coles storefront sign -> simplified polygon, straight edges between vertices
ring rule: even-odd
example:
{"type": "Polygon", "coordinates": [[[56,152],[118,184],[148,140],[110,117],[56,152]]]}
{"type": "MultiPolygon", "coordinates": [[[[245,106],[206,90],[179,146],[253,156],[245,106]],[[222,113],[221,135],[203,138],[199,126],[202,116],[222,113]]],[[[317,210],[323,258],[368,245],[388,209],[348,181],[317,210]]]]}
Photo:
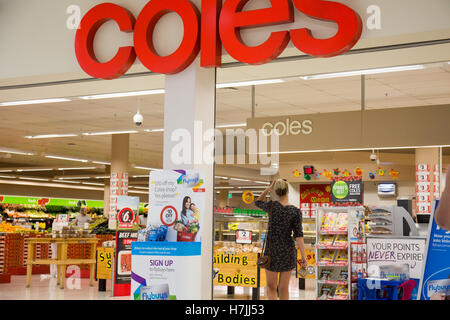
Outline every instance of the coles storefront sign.
{"type": "Polygon", "coordinates": [[[270,0],[271,7],[262,9],[242,11],[249,0],[213,0],[202,0],[200,9],[187,0],[151,0],[144,7],[136,19],[130,11],[118,5],[110,3],[99,4],[88,11],[82,19],[75,40],[75,49],[77,60],[84,71],[95,78],[114,79],[124,75],[138,57],[145,67],[154,72],[165,74],[174,74],[182,71],[191,64],[200,52],[200,62],[202,67],[221,67],[222,46],[229,55],[238,61],[249,64],[264,64],[277,58],[284,50],[290,42],[301,52],[316,57],[332,57],[350,50],[358,41],[362,32],[362,20],[356,12],[344,4],[330,1],[316,0],[270,0]],[[333,37],[326,39],[316,39],[312,34],[312,30],[305,28],[271,32],[267,40],[258,46],[246,46],[239,35],[241,29],[294,23],[294,10],[298,10],[311,18],[335,22],[339,28],[333,37]],[[134,46],[120,47],[115,55],[110,61],[102,63],[96,58],[94,47],[94,38],[99,28],[109,20],[115,21],[122,32],[133,32],[134,46]],[[164,57],[157,54],[153,41],[153,35],[156,25],[160,18],[170,12],[176,12],[183,22],[184,36],[178,48],[171,54],[164,57]]]}

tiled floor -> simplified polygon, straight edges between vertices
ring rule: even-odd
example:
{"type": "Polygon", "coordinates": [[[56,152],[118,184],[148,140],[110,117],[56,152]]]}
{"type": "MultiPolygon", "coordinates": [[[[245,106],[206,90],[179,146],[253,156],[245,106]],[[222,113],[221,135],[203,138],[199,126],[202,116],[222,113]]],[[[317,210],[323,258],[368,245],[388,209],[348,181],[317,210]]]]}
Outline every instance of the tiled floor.
{"type": "MultiPolygon", "coordinates": [[[[95,282],[93,287],[89,287],[89,279],[74,280],[69,278],[67,280],[65,289],[60,289],[56,284],[56,279],[48,275],[33,275],[30,288],[25,287],[26,276],[23,275],[11,276],[11,283],[0,283],[0,300],[74,300],[128,300],[130,297],[113,297],[111,291],[111,282],[107,280],[107,291],[101,292],[98,289],[98,282],[95,282]]],[[[314,285],[313,281],[306,281],[306,290],[298,290],[298,279],[292,277],[290,284],[290,296],[291,300],[314,299],[314,285]]],[[[227,287],[220,287],[214,287],[214,299],[220,300],[227,299],[241,299],[246,300],[251,298],[252,290],[236,286],[234,295],[227,295],[227,287]]],[[[265,299],[264,293],[265,289],[261,289],[261,299],[265,299]]]]}

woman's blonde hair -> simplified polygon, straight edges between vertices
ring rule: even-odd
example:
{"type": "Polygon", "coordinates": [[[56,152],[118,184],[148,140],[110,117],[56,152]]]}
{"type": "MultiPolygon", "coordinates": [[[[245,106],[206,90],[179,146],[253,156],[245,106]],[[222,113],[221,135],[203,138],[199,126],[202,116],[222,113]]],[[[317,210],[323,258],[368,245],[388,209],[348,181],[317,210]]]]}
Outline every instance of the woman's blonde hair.
{"type": "Polygon", "coordinates": [[[274,186],[274,190],[277,195],[281,197],[281,196],[285,196],[288,192],[288,182],[284,179],[277,179],[275,182],[274,186]]]}

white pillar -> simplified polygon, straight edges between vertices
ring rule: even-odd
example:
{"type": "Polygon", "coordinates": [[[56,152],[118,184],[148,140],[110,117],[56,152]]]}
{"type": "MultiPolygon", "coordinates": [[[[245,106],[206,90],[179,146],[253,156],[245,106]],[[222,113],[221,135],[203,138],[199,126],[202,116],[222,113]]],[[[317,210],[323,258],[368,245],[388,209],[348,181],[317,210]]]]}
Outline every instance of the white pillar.
{"type": "Polygon", "coordinates": [[[203,226],[201,250],[202,270],[197,271],[201,273],[201,299],[205,300],[212,299],[212,268],[213,246],[213,211],[214,191],[213,187],[214,171],[214,164],[208,164],[203,161],[198,161],[202,151],[201,147],[203,144],[202,133],[215,127],[215,106],[216,70],[212,68],[201,68],[198,57],[188,68],[177,74],[166,76],[165,87],[164,124],[164,169],[203,169],[205,173],[205,187],[207,191],[205,209],[206,213],[202,222],[203,226]],[[181,165],[175,163],[171,156],[171,151],[181,141],[172,141],[171,137],[173,130],[185,128],[190,134],[191,161],[187,164],[181,165]],[[203,132],[195,132],[195,122],[201,123],[203,132]]]}

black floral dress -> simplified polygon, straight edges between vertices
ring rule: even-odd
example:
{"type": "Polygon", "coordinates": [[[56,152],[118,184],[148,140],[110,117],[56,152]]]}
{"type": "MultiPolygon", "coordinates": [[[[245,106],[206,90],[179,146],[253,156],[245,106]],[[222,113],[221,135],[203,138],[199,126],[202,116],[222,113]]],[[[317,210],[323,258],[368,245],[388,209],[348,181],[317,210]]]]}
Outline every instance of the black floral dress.
{"type": "Polygon", "coordinates": [[[269,255],[271,259],[271,265],[266,269],[276,272],[280,272],[291,271],[296,268],[297,262],[297,252],[294,239],[298,237],[303,237],[302,218],[300,210],[296,207],[292,205],[284,206],[277,201],[271,200],[267,202],[261,201],[256,201],[255,205],[265,211],[270,215],[270,222],[268,238],[268,244],[264,253],[269,255]]]}

